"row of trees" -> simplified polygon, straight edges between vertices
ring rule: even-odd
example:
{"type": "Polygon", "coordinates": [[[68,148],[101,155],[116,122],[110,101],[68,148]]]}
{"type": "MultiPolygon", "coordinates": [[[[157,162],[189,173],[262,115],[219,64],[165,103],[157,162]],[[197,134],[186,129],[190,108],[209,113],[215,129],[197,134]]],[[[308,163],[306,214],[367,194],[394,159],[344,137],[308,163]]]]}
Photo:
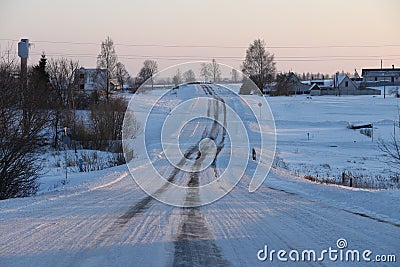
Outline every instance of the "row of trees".
{"type": "MultiPolygon", "coordinates": [[[[117,79],[119,84],[123,86],[126,82],[131,82],[133,88],[136,89],[146,81],[149,80],[152,86],[154,85],[153,75],[158,71],[158,65],[156,61],[152,60],[145,60],[141,69],[135,78],[131,79],[123,64],[119,62],[115,50],[114,44],[109,36],[101,45],[101,51],[98,57],[98,67],[107,70],[107,83],[106,94],[107,100],[109,93],[109,79],[117,79]]],[[[250,79],[260,90],[279,77],[276,74],[276,64],[274,59],[274,55],[267,51],[265,42],[261,39],[256,39],[251,43],[246,51],[246,56],[241,66],[242,73],[247,75],[250,79]]],[[[221,71],[219,65],[214,58],[210,63],[201,63],[200,78],[206,81],[221,82],[221,71]]],[[[172,82],[176,85],[183,82],[190,82],[196,79],[195,73],[191,70],[182,73],[178,70],[176,74],[172,77],[172,82]]],[[[315,73],[306,72],[308,73],[295,73],[300,80],[327,79],[331,77],[329,74],[315,73]]],[[[237,82],[242,81],[246,84],[246,78],[240,76],[238,72],[233,69],[231,73],[231,78],[232,82],[237,82]]],[[[342,71],[341,74],[346,74],[351,75],[342,71]]],[[[248,93],[245,89],[242,93],[248,93]]]]}
{"type": "MultiPolygon", "coordinates": [[[[213,59],[211,63],[201,63],[201,66],[199,76],[203,81],[220,82],[222,81],[221,72],[219,64],[213,59]]],[[[195,72],[191,69],[190,69],[182,73],[179,68],[174,76],[173,74],[172,80],[168,78],[164,79],[161,79],[157,82],[166,84],[173,83],[175,86],[184,83],[193,82],[197,80],[195,72]]],[[[237,70],[233,69],[231,71],[231,82],[236,83],[241,82],[243,78],[242,78],[237,70]]]]}
{"type": "MultiPolygon", "coordinates": [[[[221,81],[221,71],[219,65],[214,58],[211,63],[202,63],[201,66],[200,72],[200,76],[204,81],[208,81],[217,82],[221,81]]],[[[192,82],[196,81],[196,77],[195,72],[191,69],[188,70],[182,73],[181,72],[179,68],[176,73],[172,78],[172,82],[173,84],[178,85],[184,82],[192,82]]]]}
{"type": "Polygon", "coordinates": [[[200,73],[201,77],[203,77],[205,81],[219,82],[221,79],[221,72],[218,64],[215,59],[214,60],[213,58],[211,63],[202,63],[200,73]]]}
{"type": "Polygon", "coordinates": [[[330,79],[332,75],[320,73],[314,73],[306,72],[308,73],[302,72],[304,73],[295,73],[298,78],[303,81],[314,80],[319,80],[330,79]]]}
{"type": "MultiPolygon", "coordinates": [[[[266,49],[265,41],[258,39],[251,43],[246,52],[246,57],[241,67],[243,74],[247,75],[257,86],[259,88],[263,88],[267,84],[273,81],[276,70],[274,58],[274,55],[269,53],[266,49]]],[[[211,63],[202,63],[200,70],[200,78],[205,81],[218,82],[222,81],[220,67],[216,60],[212,59],[211,63]]],[[[138,75],[139,82],[137,84],[139,85],[148,79],[151,79],[157,70],[156,61],[146,60],[141,70],[138,75]]],[[[193,70],[188,70],[183,73],[178,69],[176,73],[172,78],[172,83],[177,85],[183,82],[188,82],[195,81],[196,77],[193,70]]],[[[232,68],[231,77],[232,82],[239,82],[241,79],[246,84],[246,77],[241,77],[238,71],[232,68]]]]}
{"type": "MultiPolygon", "coordinates": [[[[107,73],[106,82],[107,80],[106,97],[108,99],[110,92],[109,81],[112,79],[117,79],[119,84],[122,85],[130,81],[135,90],[146,81],[150,81],[151,85],[154,85],[153,77],[158,70],[158,65],[156,61],[152,60],[145,60],[142,67],[136,77],[132,79],[127,72],[124,65],[118,61],[118,59],[113,42],[109,36],[101,45],[101,51],[98,57],[97,64],[98,68],[106,69],[107,73]]],[[[262,88],[273,80],[276,70],[275,66],[274,55],[269,53],[266,49],[265,41],[257,38],[249,47],[246,52],[246,57],[241,67],[244,74],[248,76],[256,84],[258,88],[262,88]]],[[[220,67],[216,60],[212,59],[211,63],[202,63],[200,70],[200,78],[205,81],[221,82],[221,72],[220,67]]],[[[182,73],[178,70],[176,74],[172,78],[172,83],[177,84],[184,82],[196,81],[196,76],[193,70],[189,70],[182,73]]],[[[233,82],[239,82],[242,78],[237,71],[233,69],[231,73],[233,82]]]]}
{"type": "MultiPolygon", "coordinates": [[[[334,75],[319,73],[314,73],[306,72],[308,73],[302,72],[304,73],[295,73],[295,74],[299,79],[303,81],[314,80],[322,80],[329,79],[333,78],[334,75]]],[[[339,73],[339,75],[347,75],[348,77],[355,78],[359,78],[359,75],[355,69],[355,72],[352,74],[343,70],[337,73],[339,73]]]]}

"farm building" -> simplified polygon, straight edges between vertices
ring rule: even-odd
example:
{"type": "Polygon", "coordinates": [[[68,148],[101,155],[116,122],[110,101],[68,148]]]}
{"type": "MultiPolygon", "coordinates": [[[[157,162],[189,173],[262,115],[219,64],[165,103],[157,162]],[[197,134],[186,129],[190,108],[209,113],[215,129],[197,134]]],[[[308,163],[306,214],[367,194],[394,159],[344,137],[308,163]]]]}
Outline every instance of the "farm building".
{"type": "Polygon", "coordinates": [[[283,95],[308,94],[309,92],[310,86],[301,82],[299,78],[297,77],[295,73],[291,72],[282,75],[281,78],[282,79],[279,83],[278,81],[269,85],[265,87],[263,91],[264,93],[268,93],[272,95],[278,94],[283,95]]]}
{"type": "Polygon", "coordinates": [[[395,85],[400,85],[400,68],[395,68],[393,64],[392,68],[367,69],[362,69],[363,84],[366,86],[375,86],[392,85],[397,86],[395,85]]]}
{"type": "Polygon", "coordinates": [[[330,82],[325,81],[323,85],[314,84],[318,86],[318,87],[311,86],[310,90],[310,94],[313,95],[371,95],[379,95],[381,94],[380,90],[363,87],[358,86],[354,81],[344,74],[345,75],[335,75],[333,80],[330,80],[330,82]]]}

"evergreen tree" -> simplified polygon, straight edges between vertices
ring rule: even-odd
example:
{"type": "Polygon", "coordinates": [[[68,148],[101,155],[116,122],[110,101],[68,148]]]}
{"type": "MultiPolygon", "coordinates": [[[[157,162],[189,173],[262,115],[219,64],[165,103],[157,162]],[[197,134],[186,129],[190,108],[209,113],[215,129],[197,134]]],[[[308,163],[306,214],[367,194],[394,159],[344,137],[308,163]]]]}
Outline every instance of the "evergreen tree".
{"type": "Polygon", "coordinates": [[[46,70],[47,64],[47,59],[45,53],[43,52],[39,61],[38,65],[33,66],[32,71],[32,77],[37,80],[34,81],[40,82],[44,84],[48,84],[49,82],[49,75],[46,70]]]}
{"type": "Polygon", "coordinates": [[[288,96],[290,93],[291,82],[291,77],[290,73],[278,73],[276,79],[275,91],[274,94],[277,95],[284,95],[288,96]]]}
{"type": "Polygon", "coordinates": [[[29,73],[29,79],[27,88],[22,92],[22,103],[24,112],[24,116],[25,124],[32,119],[31,116],[35,113],[34,109],[43,109],[48,107],[49,101],[50,90],[49,81],[49,75],[46,69],[47,65],[47,58],[43,52],[40,59],[38,64],[33,66],[29,73]]]}

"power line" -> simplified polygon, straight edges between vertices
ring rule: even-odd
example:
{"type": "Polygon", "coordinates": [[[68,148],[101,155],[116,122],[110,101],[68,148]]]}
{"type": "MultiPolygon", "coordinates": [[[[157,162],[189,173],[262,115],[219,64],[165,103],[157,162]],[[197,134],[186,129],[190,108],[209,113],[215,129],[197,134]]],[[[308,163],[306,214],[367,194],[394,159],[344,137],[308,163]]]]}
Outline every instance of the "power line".
{"type": "MultiPolygon", "coordinates": [[[[400,44],[377,44],[373,45],[320,45],[300,46],[270,45],[265,46],[270,49],[307,49],[330,48],[372,48],[395,47],[400,47],[400,44]]],[[[151,47],[174,48],[211,48],[234,49],[247,49],[249,46],[233,46],[211,45],[180,45],[158,44],[132,44],[114,43],[115,46],[141,47],[151,47]]],[[[39,43],[60,44],[83,45],[101,45],[101,43],[91,42],[83,42],[61,41],[37,40],[31,40],[32,43],[39,43]]],[[[14,39],[7,39],[3,38],[2,41],[14,41],[16,42],[20,40],[14,39]]]]}
{"type": "MultiPolygon", "coordinates": [[[[400,59],[400,55],[378,55],[356,56],[340,55],[338,56],[288,56],[276,57],[273,59],[277,62],[302,62],[325,61],[365,61],[377,59],[388,60],[396,60],[400,59]]],[[[239,61],[243,61],[245,57],[231,56],[207,56],[173,55],[168,56],[158,55],[118,55],[118,58],[122,59],[131,60],[141,60],[145,59],[164,60],[177,61],[181,60],[194,61],[208,61],[211,59],[224,60],[239,61]]],[[[48,56],[56,57],[77,58],[91,58],[96,59],[98,54],[84,54],[62,53],[44,53],[48,56]]],[[[34,52],[29,53],[35,56],[39,56],[43,53],[34,52]]],[[[0,53],[6,53],[9,51],[0,51],[0,53]]],[[[11,55],[16,55],[16,52],[11,52],[11,55]]]]}
{"type": "MultiPolygon", "coordinates": [[[[323,59],[325,58],[330,59],[335,58],[342,59],[340,58],[361,59],[376,58],[383,59],[395,57],[400,57],[400,53],[399,55],[361,55],[363,56],[357,55],[327,55],[305,56],[276,56],[273,58],[278,59],[323,59]]],[[[141,55],[133,54],[118,54],[118,57],[122,58],[125,57],[151,58],[157,58],[161,59],[166,58],[201,59],[238,59],[242,60],[245,58],[242,56],[209,56],[187,55],[170,55],[166,56],[162,55],[147,55],[139,54],[141,55]]],[[[97,57],[99,54],[77,53],[47,52],[46,55],[53,56],[63,56],[80,57],[78,56],[85,57],[97,57]]],[[[31,54],[36,55],[41,55],[41,53],[35,52],[31,52],[31,54]]],[[[4,50],[0,52],[1,53],[6,53],[11,51],[8,50],[4,50]]],[[[12,52],[14,54],[16,52],[12,52]]]]}
{"type": "MultiPolygon", "coordinates": [[[[400,55],[375,55],[359,56],[355,55],[351,56],[350,55],[346,55],[326,56],[323,55],[319,56],[287,56],[275,57],[275,61],[318,61],[341,60],[366,60],[377,59],[377,58],[386,60],[390,59],[399,58],[400,55]]],[[[117,56],[120,58],[127,59],[143,59],[150,58],[164,60],[162,59],[169,60],[209,60],[210,58],[219,59],[239,60],[242,61],[245,57],[233,56],[207,56],[185,55],[171,55],[167,56],[161,55],[150,55],[122,54],[117,56]]],[[[97,58],[97,54],[83,54],[61,53],[46,53],[46,55],[53,56],[79,57],[97,58]]],[[[41,53],[32,52],[31,55],[41,55],[41,53]]]]}
{"type": "MultiPolygon", "coordinates": [[[[400,55],[388,55],[384,56],[314,56],[308,57],[304,56],[282,57],[275,57],[275,62],[302,62],[325,61],[363,61],[377,59],[377,58],[385,60],[395,60],[400,59],[400,55]]],[[[135,60],[151,59],[158,60],[168,60],[173,61],[186,60],[191,61],[202,60],[207,61],[211,59],[211,58],[223,60],[242,61],[244,60],[244,57],[230,57],[218,56],[214,57],[206,56],[168,56],[146,55],[118,55],[118,59],[135,60]]],[[[97,55],[93,54],[77,54],[55,53],[46,53],[46,55],[51,56],[57,56],[71,58],[97,58],[97,55]]],[[[41,55],[41,53],[32,52],[31,55],[41,55]]]]}

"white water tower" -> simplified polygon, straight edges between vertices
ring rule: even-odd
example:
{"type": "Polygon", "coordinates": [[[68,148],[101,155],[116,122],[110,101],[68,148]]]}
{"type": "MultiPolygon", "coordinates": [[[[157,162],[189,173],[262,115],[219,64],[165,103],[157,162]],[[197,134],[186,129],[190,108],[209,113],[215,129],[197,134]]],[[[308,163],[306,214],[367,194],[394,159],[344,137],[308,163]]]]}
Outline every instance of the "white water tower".
{"type": "Polygon", "coordinates": [[[28,58],[29,54],[29,49],[30,45],[29,43],[29,39],[21,39],[21,40],[18,44],[18,56],[22,58],[28,58]]]}

